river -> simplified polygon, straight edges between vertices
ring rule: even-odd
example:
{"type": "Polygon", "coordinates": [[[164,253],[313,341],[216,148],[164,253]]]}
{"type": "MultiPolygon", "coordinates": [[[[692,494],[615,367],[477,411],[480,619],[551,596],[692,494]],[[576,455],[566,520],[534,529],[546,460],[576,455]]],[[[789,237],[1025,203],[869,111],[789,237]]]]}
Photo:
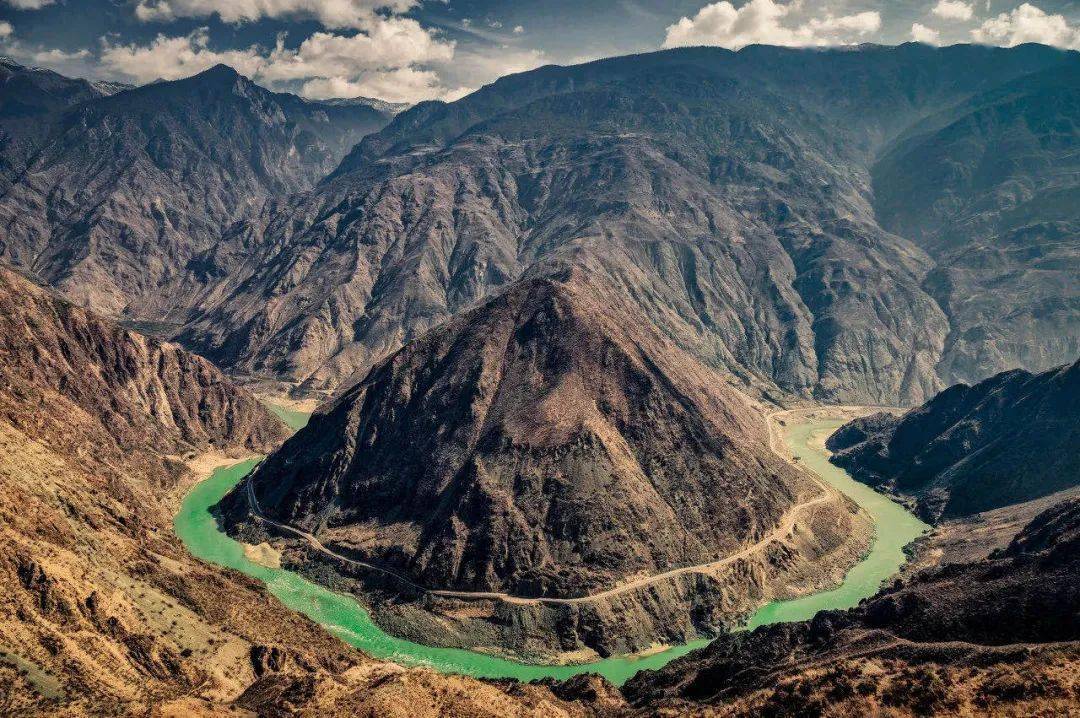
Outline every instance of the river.
{"type": "MultiPolygon", "coordinates": [[[[709,643],[707,638],[644,656],[614,657],[591,663],[559,666],[526,664],[461,649],[429,647],[387,635],[372,622],[367,612],[352,596],[337,593],[286,570],[266,567],[248,559],[242,545],[222,532],[209,510],[259,462],[257,458],[231,466],[220,468],[188,493],[174,521],[174,529],[192,555],[215,564],[237,570],[265,583],[271,593],[291,609],[303,613],[342,640],[377,658],[412,666],[423,665],[441,671],[491,678],[513,678],[525,681],[547,677],[565,679],[580,673],[598,673],[619,686],[639,670],[658,668],[672,660],[709,643]]],[[[819,420],[786,427],[785,440],[803,464],[865,508],[874,520],[877,534],[869,554],[848,572],[842,586],[796,599],[765,604],[749,618],[747,629],[775,622],[807,620],[820,610],[849,608],[877,591],[882,582],[894,575],[906,560],[902,548],[929,528],[897,503],[850,478],[844,471],[828,462],[826,453],[814,446],[814,436],[839,427],[841,420],[819,420]]]]}

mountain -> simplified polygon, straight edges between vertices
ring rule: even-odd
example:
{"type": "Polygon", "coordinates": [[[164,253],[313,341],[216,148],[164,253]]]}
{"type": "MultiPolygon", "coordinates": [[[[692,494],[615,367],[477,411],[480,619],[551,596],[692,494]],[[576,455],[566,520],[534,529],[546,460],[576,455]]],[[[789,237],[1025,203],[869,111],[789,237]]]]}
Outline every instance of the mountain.
{"type": "Polygon", "coordinates": [[[351,98],[333,98],[320,101],[322,105],[344,107],[357,105],[366,106],[384,113],[388,115],[397,115],[412,106],[408,103],[396,103],[374,98],[358,96],[351,98]]]}
{"type": "Polygon", "coordinates": [[[80,304],[130,319],[177,323],[207,278],[196,257],[216,244],[226,227],[268,198],[308,188],[331,169],[360,137],[383,126],[391,114],[362,103],[339,105],[314,102],[260,88],[225,66],[218,66],[191,78],[143,86],[106,97],[87,96],[80,102],[54,106],[51,127],[19,179],[0,197],[1,257],[32,272],[80,304]]]}
{"type": "MultiPolygon", "coordinates": [[[[285,427],[251,396],[233,385],[207,362],[170,345],[129,332],[65,301],[6,268],[0,267],[0,466],[1,574],[6,588],[0,609],[4,637],[1,660],[6,700],[15,698],[9,667],[24,670],[37,711],[49,707],[38,702],[63,699],[81,706],[147,699],[171,686],[181,691],[211,677],[198,664],[217,654],[206,627],[191,614],[212,606],[223,579],[192,561],[169,530],[172,500],[192,481],[183,461],[210,450],[248,453],[268,450],[286,435],[285,427]]],[[[266,602],[245,591],[252,605],[266,602]]],[[[227,634],[220,640],[238,646],[227,634]]]]}
{"type": "Polygon", "coordinates": [[[1080,444],[1080,361],[1038,374],[1017,370],[1003,373],[972,386],[961,384],[947,389],[922,406],[901,416],[879,415],[850,422],[828,439],[828,446],[835,453],[831,460],[862,481],[915,499],[918,512],[928,520],[963,516],[1044,496],[1080,484],[1080,459],[1075,448],[1080,444]]]}
{"type": "Polygon", "coordinates": [[[541,709],[575,717],[586,712],[540,687],[518,687],[511,696],[506,687],[373,661],[285,607],[257,582],[192,559],[171,530],[180,499],[206,467],[273,448],[286,434],[286,428],[254,399],[206,362],[172,345],[131,332],[67,302],[0,265],[0,567],[0,704],[5,715],[149,715],[217,716],[235,713],[286,716],[303,707],[321,715],[431,716],[537,714],[541,709]]]}
{"type": "MultiPolygon", "coordinates": [[[[264,462],[250,481],[260,513],[276,522],[309,532],[332,551],[391,570],[426,588],[564,599],[601,593],[633,577],[650,576],[681,567],[712,564],[752,548],[738,564],[707,571],[643,586],[642,595],[620,596],[621,615],[584,619],[596,607],[582,605],[580,619],[552,635],[565,645],[576,630],[585,645],[608,654],[632,639],[640,649],[674,634],[683,639],[727,625],[768,597],[797,584],[796,573],[820,586],[854,562],[868,539],[867,519],[838,494],[807,478],[769,450],[765,417],[724,379],[638,321],[619,295],[589,281],[590,273],[574,268],[561,275],[522,282],[410,344],[380,364],[264,462]],[[685,579],[697,580],[691,609],[683,592],[667,595],[685,579]],[[641,621],[625,621],[631,610],[646,615],[641,621]],[[814,513],[803,516],[801,506],[813,504],[814,513]]],[[[242,524],[251,521],[247,488],[241,485],[225,504],[242,524]]],[[[525,609],[531,616],[545,607],[534,603],[525,609]]]]}
{"type": "Polygon", "coordinates": [[[7,192],[13,183],[18,181],[37,149],[48,135],[53,120],[65,110],[79,103],[113,94],[114,88],[83,80],[67,78],[47,69],[25,67],[7,57],[0,57],[0,192],[7,192]]]}
{"type": "MultiPolygon", "coordinates": [[[[1004,226],[981,245],[993,261],[928,240],[890,209],[924,201],[912,190],[905,152],[924,152],[919,138],[943,124],[980,138],[988,158],[1006,153],[1011,132],[981,132],[978,121],[945,122],[943,115],[965,117],[1031,79],[1053,88],[1043,119],[1020,117],[1012,125],[1029,129],[1032,143],[1047,146],[1032,182],[1044,183],[1069,162],[1067,146],[1077,138],[1070,89],[1079,55],[1037,46],[1001,48],[904,46],[833,50],[691,48],[538,70],[506,77],[454,103],[422,102],[358,144],[331,175],[312,190],[264,205],[197,260],[212,280],[179,339],[232,371],[283,377],[315,393],[349,385],[390,352],[516,280],[558,272],[569,263],[591,264],[604,284],[635,302],[642,316],[699,359],[764,390],[845,402],[921,403],[945,386],[943,377],[976,380],[1001,364],[1063,362],[1076,340],[1073,277],[1078,276],[1074,236],[1066,226],[1004,226]],[[1022,245],[1046,258],[1025,272],[1013,272],[1022,245]],[[1002,295],[982,309],[957,297],[990,295],[1008,285],[1002,295]],[[1059,331],[1027,337],[1032,318],[1059,331]]],[[[1025,102],[1038,109],[1043,97],[1030,88],[1025,102]]]]}
{"type": "Polygon", "coordinates": [[[1060,503],[1039,515],[1004,549],[981,561],[947,565],[885,590],[850,611],[824,611],[808,622],[768,626],[748,633],[733,633],[656,671],[639,673],[622,690],[643,716],[658,711],[745,716],[866,715],[1066,715],[1074,711],[1080,650],[1080,499],[1060,503]]]}
{"type": "Polygon", "coordinates": [[[149,451],[174,457],[215,447],[240,447],[255,451],[269,449],[285,437],[286,429],[254,397],[237,389],[209,362],[172,345],[125,330],[59,298],[0,265],[0,351],[5,421],[30,434],[51,429],[63,437],[62,423],[52,428],[42,422],[54,412],[77,424],[87,422],[91,427],[65,437],[74,445],[95,445],[103,462],[112,453],[149,451]],[[51,403],[58,406],[41,416],[32,408],[51,403]]]}
{"type": "Polygon", "coordinates": [[[1018,365],[1039,372],[1080,355],[1080,248],[1074,240],[1080,232],[1080,167],[1074,150],[1080,131],[1080,63],[1070,63],[1004,84],[924,122],[895,145],[873,168],[876,214],[882,226],[913,241],[934,256],[936,264],[923,285],[952,319],[939,367],[940,376],[949,384],[984,377],[1018,365]]]}

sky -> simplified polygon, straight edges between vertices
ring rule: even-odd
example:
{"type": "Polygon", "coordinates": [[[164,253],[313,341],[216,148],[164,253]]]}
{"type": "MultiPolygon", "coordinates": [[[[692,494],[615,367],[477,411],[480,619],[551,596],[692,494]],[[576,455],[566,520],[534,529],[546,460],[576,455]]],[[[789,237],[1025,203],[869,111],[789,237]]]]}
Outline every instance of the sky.
{"type": "Polygon", "coordinates": [[[713,45],[736,49],[754,43],[807,47],[916,41],[940,45],[968,42],[1008,46],[1031,41],[1080,50],[1080,0],[719,0],[269,0],[0,0],[0,53],[27,65],[47,67],[67,75],[139,84],[189,76],[223,61],[264,86],[313,98],[368,96],[396,102],[457,98],[501,76],[549,64],[571,64],[603,57],[691,45],[713,45]]]}

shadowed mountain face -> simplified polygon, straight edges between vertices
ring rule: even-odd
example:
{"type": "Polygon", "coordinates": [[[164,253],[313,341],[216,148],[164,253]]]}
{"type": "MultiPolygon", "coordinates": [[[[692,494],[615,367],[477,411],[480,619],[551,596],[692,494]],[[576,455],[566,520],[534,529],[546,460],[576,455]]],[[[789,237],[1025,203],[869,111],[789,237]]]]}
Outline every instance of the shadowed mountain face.
{"type": "MultiPolygon", "coordinates": [[[[229,368],[304,380],[306,389],[328,390],[360,377],[381,357],[513,280],[553,274],[569,264],[588,264],[602,283],[633,301],[641,315],[702,361],[753,382],[838,401],[923,402],[942,387],[941,375],[971,379],[1019,362],[1059,364],[1075,341],[1075,234],[1056,224],[1033,228],[1017,220],[980,244],[1001,261],[986,262],[915,231],[892,210],[929,193],[903,164],[919,127],[937,130],[950,112],[965,118],[1035,72],[1059,102],[1030,91],[1026,102],[1054,118],[1049,122],[1022,114],[1012,122],[1047,150],[1041,183],[1069,159],[1065,148],[1077,139],[1069,87],[1078,56],[1034,45],[1015,49],[902,47],[808,52],[758,46],[734,53],[711,47],[608,60],[570,68],[549,67],[503,79],[453,104],[422,103],[364,141],[314,191],[265,205],[260,214],[236,226],[198,262],[215,278],[181,339],[229,368]],[[1017,234],[1047,260],[1025,274],[1010,270],[1017,234]],[[1011,314],[1000,300],[977,310],[957,298],[994,292],[1008,283],[1011,314]],[[1033,317],[1060,330],[1056,336],[1025,341],[1033,317]],[[968,351],[962,338],[984,335],[983,349],[968,351]]],[[[968,120],[956,130],[979,138],[988,157],[1008,151],[1012,134],[968,120]]],[[[985,203],[981,185],[956,189],[968,204],[985,203]]]]}
{"type": "Polygon", "coordinates": [[[938,372],[945,382],[969,381],[1019,365],[1038,372],[1080,355],[1080,214],[1080,163],[1076,152],[1080,135],[1080,63],[1070,63],[1005,84],[925,121],[894,146],[874,167],[875,210],[882,226],[915,242],[935,257],[936,263],[923,285],[950,317],[950,326],[938,372]]]}
{"type": "Polygon", "coordinates": [[[787,716],[832,714],[949,715],[1067,714],[1074,709],[1080,646],[1080,500],[1064,501],[1036,517],[1006,548],[979,562],[947,565],[920,575],[909,584],[886,589],[854,610],[821,612],[810,622],[777,625],[721,637],[706,648],[671,663],[659,671],[640,673],[623,688],[628,698],[644,712],[661,708],[698,712],[709,706],[727,709],[723,714],[787,716]]]}
{"type": "Polygon", "coordinates": [[[829,439],[833,462],[849,470],[856,479],[916,498],[919,513],[928,520],[962,516],[1033,499],[1080,484],[1080,454],[1075,450],[1080,443],[1080,362],[1035,375],[1019,370],[1003,373],[974,386],[958,385],[947,389],[926,404],[899,417],[877,415],[848,423],[829,439]]]}
{"type": "Polygon", "coordinates": [[[49,70],[25,67],[7,58],[0,57],[0,192],[7,192],[13,183],[18,181],[38,147],[47,137],[53,123],[63,111],[79,103],[103,97],[125,88],[111,83],[93,83],[83,80],[67,78],[49,70]]]}
{"type": "Polygon", "coordinates": [[[270,197],[305,189],[328,172],[358,139],[385,124],[391,114],[362,103],[325,104],[267,91],[220,65],[187,80],[157,83],[101,98],[89,87],[80,95],[69,90],[59,102],[50,92],[49,123],[19,179],[0,198],[1,256],[29,270],[80,303],[108,313],[146,320],[177,322],[209,277],[195,258],[215,244],[227,226],[270,197]]]}
{"type": "Polygon", "coordinates": [[[821,492],[767,449],[764,418],[720,377],[634,318],[619,296],[572,272],[560,278],[526,281],[414,342],[382,363],[265,462],[252,480],[260,507],[269,517],[304,528],[357,557],[402,571],[424,586],[569,597],[612,586],[627,576],[713,561],[761,538],[779,524],[786,509],[821,492]]]}

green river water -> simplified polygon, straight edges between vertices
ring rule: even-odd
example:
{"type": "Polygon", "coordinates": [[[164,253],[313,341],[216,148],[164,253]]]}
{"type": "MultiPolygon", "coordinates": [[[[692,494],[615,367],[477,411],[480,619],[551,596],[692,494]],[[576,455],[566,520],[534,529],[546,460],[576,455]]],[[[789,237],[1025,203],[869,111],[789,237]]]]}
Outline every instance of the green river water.
{"type": "MultiPolygon", "coordinates": [[[[290,572],[260,565],[246,558],[242,545],[221,532],[210,509],[258,463],[257,458],[242,463],[217,469],[210,478],[196,485],[185,498],[174,522],[175,531],[192,555],[212,563],[240,571],[265,583],[271,593],[291,609],[303,613],[341,639],[375,657],[413,666],[422,665],[442,671],[491,678],[513,678],[525,681],[548,677],[564,679],[580,673],[599,673],[619,686],[639,670],[656,668],[709,642],[707,638],[644,656],[613,657],[586,664],[559,666],[526,664],[465,650],[429,647],[387,635],[373,623],[364,608],[351,596],[337,593],[290,572]]],[[[876,537],[870,553],[850,571],[840,587],[793,600],[769,603],[758,610],[748,621],[748,629],[775,622],[806,620],[820,610],[849,608],[876,592],[883,581],[891,577],[906,560],[902,548],[928,527],[892,500],[851,479],[846,473],[828,462],[825,455],[808,444],[816,431],[835,429],[841,422],[833,420],[802,424],[787,428],[787,441],[801,461],[828,482],[855,500],[870,513],[876,524],[876,537]]]]}
{"type": "Polygon", "coordinates": [[[293,431],[297,431],[307,425],[311,413],[287,408],[281,405],[266,401],[265,406],[293,431]]]}

